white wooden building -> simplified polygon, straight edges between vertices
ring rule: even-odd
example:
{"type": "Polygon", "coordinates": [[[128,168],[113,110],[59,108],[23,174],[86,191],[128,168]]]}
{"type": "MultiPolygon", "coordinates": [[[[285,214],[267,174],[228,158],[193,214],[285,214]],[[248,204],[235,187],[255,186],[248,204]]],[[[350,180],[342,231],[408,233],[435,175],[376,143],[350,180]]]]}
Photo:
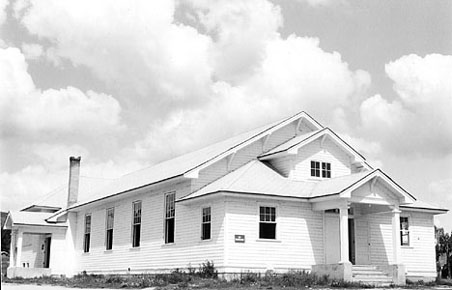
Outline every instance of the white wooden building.
{"type": "Polygon", "coordinates": [[[44,199],[20,211],[9,214],[5,227],[12,229],[11,260],[7,275],[28,277],[40,275],[61,274],[69,276],[85,271],[89,273],[156,273],[196,266],[207,260],[213,261],[219,273],[225,273],[307,270],[349,280],[392,282],[403,285],[405,278],[431,280],[436,276],[433,216],[448,211],[420,201],[404,189],[381,170],[372,168],[360,154],[331,130],[321,125],[306,113],[302,112],[288,118],[212,145],[202,149],[113,180],[79,177],[80,158],[70,157],[69,184],[51,193],[44,199]]]}

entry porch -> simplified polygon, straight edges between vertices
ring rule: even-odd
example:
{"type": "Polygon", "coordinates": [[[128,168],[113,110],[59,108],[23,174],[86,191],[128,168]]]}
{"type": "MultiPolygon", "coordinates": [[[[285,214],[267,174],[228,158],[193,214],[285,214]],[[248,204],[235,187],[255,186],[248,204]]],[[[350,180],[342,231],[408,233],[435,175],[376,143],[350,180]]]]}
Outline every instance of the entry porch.
{"type": "Polygon", "coordinates": [[[316,265],[312,267],[313,272],[324,275],[328,275],[332,278],[379,284],[394,284],[401,285],[405,284],[405,269],[401,256],[401,216],[400,205],[410,203],[414,201],[412,197],[391,180],[381,173],[376,172],[348,186],[345,190],[335,195],[322,196],[316,199],[312,207],[314,211],[322,211],[324,223],[324,264],[316,265]]]}
{"type": "Polygon", "coordinates": [[[45,276],[49,276],[53,274],[52,265],[55,265],[56,254],[60,251],[57,245],[61,243],[61,238],[64,237],[67,227],[63,224],[40,224],[32,221],[37,220],[43,214],[34,212],[20,212],[12,213],[10,212],[5,223],[5,229],[11,229],[10,262],[7,272],[7,277],[12,278],[16,277],[31,278],[45,276]],[[23,219],[24,216],[31,216],[35,219],[28,219],[26,223],[23,219]]]}

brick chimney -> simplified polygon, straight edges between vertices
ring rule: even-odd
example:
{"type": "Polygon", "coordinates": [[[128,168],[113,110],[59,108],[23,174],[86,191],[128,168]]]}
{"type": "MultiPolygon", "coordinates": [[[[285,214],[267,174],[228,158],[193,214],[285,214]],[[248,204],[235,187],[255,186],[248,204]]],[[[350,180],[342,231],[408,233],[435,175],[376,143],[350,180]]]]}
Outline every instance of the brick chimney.
{"type": "Polygon", "coordinates": [[[75,157],[71,156],[69,159],[69,176],[68,193],[68,197],[67,206],[69,207],[76,203],[78,199],[79,182],[80,174],[80,165],[81,157],[75,157]]]}

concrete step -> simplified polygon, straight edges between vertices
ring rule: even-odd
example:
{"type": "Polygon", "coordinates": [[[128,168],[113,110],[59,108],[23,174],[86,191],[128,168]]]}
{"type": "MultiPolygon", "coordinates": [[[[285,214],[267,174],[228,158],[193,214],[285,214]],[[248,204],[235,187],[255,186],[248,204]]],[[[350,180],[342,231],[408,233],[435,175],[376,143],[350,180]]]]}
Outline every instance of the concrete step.
{"type": "Polygon", "coordinates": [[[381,272],[383,271],[378,270],[376,266],[368,265],[356,265],[352,267],[352,281],[379,286],[388,286],[392,284],[392,278],[388,274],[381,272]]]}

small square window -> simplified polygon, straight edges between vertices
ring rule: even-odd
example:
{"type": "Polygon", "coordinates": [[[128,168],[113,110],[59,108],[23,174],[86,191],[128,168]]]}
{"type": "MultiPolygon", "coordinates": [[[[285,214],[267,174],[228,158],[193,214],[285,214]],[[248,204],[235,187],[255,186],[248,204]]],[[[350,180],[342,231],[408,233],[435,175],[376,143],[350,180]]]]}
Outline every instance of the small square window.
{"type": "Polygon", "coordinates": [[[311,161],[311,176],[316,177],[320,177],[320,162],[316,161],[311,161]]]}
{"type": "Polygon", "coordinates": [[[322,163],[322,178],[331,178],[331,163],[323,162],[322,163]]]}

